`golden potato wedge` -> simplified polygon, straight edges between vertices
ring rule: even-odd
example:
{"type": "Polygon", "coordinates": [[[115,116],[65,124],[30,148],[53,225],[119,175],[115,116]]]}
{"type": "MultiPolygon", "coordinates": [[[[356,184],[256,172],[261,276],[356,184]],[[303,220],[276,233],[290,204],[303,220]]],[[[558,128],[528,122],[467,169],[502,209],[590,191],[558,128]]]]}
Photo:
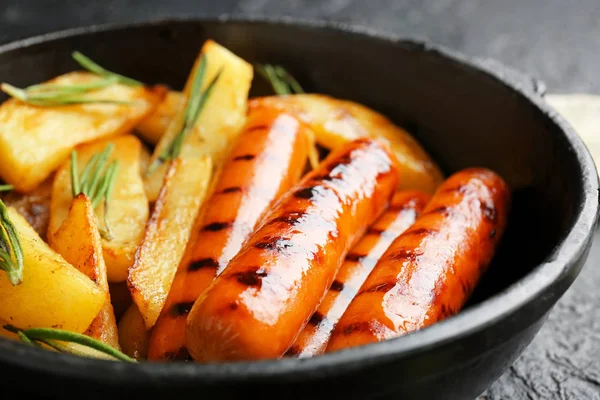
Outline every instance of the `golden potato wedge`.
{"type": "Polygon", "coordinates": [[[145,173],[149,166],[151,157],[151,154],[147,147],[142,145],[140,149],[140,176],[144,176],[145,173]]]}
{"type": "Polygon", "coordinates": [[[433,193],[443,179],[443,175],[440,169],[431,157],[415,139],[407,132],[376,111],[354,102],[337,99],[325,95],[315,94],[300,94],[285,96],[275,96],[252,100],[249,106],[260,106],[261,102],[266,102],[274,106],[286,107],[294,111],[309,125],[315,133],[317,143],[325,148],[334,149],[346,142],[364,136],[380,138],[389,143],[399,162],[401,179],[399,189],[404,190],[414,189],[433,193]]]}
{"type": "MultiPolygon", "coordinates": [[[[3,163],[0,174],[4,181],[13,185],[17,191],[24,192],[31,191],[47,178],[65,159],[76,145],[101,138],[127,133],[158,104],[164,95],[143,87],[134,87],[116,84],[85,95],[90,97],[132,102],[126,105],[112,104],[93,104],[47,107],[32,106],[14,99],[9,100],[0,105],[0,158],[3,163]]],[[[88,83],[100,78],[93,74],[82,72],[72,72],[53,79],[50,83],[61,84],[88,83]]]]}
{"type": "Polygon", "coordinates": [[[104,306],[85,332],[87,335],[119,349],[118,335],[116,322],[113,307],[111,303],[105,264],[102,249],[102,242],[97,223],[97,218],[91,202],[84,194],[79,194],[73,201],[67,218],[53,236],[52,248],[68,262],[86,275],[104,291],[107,296],[104,306]]]}
{"type": "Polygon", "coordinates": [[[162,102],[146,117],[134,128],[141,138],[151,145],[156,145],[168,128],[171,122],[174,118],[185,106],[186,98],[183,93],[176,91],[169,91],[162,102]]]}
{"type": "MultiPolygon", "coordinates": [[[[144,228],[149,215],[149,208],[140,173],[140,153],[142,145],[139,139],[133,135],[124,135],[116,138],[106,139],[77,147],[79,171],[81,172],[94,154],[102,152],[109,142],[115,145],[108,161],[119,160],[119,166],[113,192],[110,201],[110,210],[108,218],[113,238],[110,240],[102,239],[102,244],[109,282],[120,282],[126,280],[129,269],[133,263],[136,250],[144,234],[144,228]]],[[[70,169],[71,165],[70,158],[57,170],[52,192],[48,238],[50,244],[54,240],[53,236],[68,215],[70,205],[72,201],[72,190],[70,169]]],[[[100,221],[104,221],[104,209],[102,204],[97,207],[96,212],[100,221]]]]}
{"type": "Polygon", "coordinates": [[[27,193],[20,193],[14,190],[2,193],[1,197],[6,206],[10,206],[16,209],[29,223],[44,241],[47,233],[50,215],[50,203],[54,174],[51,174],[48,178],[32,191],[27,193]]]}
{"type": "Polygon", "coordinates": [[[129,272],[128,285],[133,299],[144,319],[146,328],[150,329],[155,323],[164,305],[176,271],[190,236],[194,223],[211,182],[212,172],[212,163],[210,157],[205,156],[200,158],[177,159],[170,162],[162,187],[145,231],[144,237],[135,257],[135,263],[129,272]]]}
{"type": "MultiPolygon", "coordinates": [[[[211,156],[215,167],[220,165],[232,142],[238,135],[246,119],[247,99],[253,77],[253,67],[248,63],[214,41],[208,40],[204,44],[188,78],[184,92],[187,100],[196,71],[200,64],[201,54],[206,56],[206,73],[203,85],[203,90],[222,68],[222,72],[209,97],[192,131],[185,139],[180,158],[195,158],[205,155],[211,156]]],[[[170,123],[169,127],[154,150],[151,162],[155,162],[159,157],[169,146],[180,130],[185,112],[185,105],[170,123]]],[[[164,163],[146,178],[146,190],[150,202],[155,200],[162,184],[163,177],[168,165],[164,163]]]]}
{"type": "Polygon", "coordinates": [[[147,357],[150,333],[146,328],[143,317],[135,304],[131,304],[119,322],[118,327],[121,351],[127,355],[137,360],[145,360],[147,357]]]}
{"type": "Polygon", "coordinates": [[[81,333],[85,331],[101,310],[107,299],[106,293],[84,274],[71,265],[45,243],[21,215],[14,208],[8,207],[9,216],[18,233],[24,257],[23,282],[15,287],[10,283],[5,273],[0,272],[0,318],[22,329],[33,327],[53,327],[81,333]]]}

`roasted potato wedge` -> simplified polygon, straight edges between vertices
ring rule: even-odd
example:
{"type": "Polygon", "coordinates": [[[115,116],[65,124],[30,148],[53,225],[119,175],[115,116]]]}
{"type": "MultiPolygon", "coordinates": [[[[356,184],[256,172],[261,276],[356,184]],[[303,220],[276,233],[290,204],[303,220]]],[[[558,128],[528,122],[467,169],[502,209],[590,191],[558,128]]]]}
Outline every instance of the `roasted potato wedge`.
{"type": "MultiPolygon", "coordinates": [[[[136,250],[143,236],[145,226],[149,213],[149,207],[140,172],[140,154],[142,145],[139,139],[133,135],[125,135],[119,137],[86,144],[77,148],[78,156],[79,172],[83,170],[85,166],[93,155],[102,151],[110,141],[115,145],[108,161],[119,160],[119,167],[112,195],[110,199],[110,210],[108,218],[113,238],[110,240],[102,239],[102,244],[109,282],[120,282],[126,280],[129,269],[133,263],[136,250]]],[[[53,244],[53,236],[68,215],[70,205],[72,201],[71,176],[70,171],[71,163],[68,159],[57,171],[53,187],[48,237],[49,242],[53,244]]],[[[97,207],[96,212],[100,221],[104,220],[104,209],[102,204],[97,207]]]]}
{"type": "Polygon", "coordinates": [[[140,176],[144,176],[145,173],[148,168],[150,163],[151,155],[150,151],[144,146],[142,145],[140,149],[140,176]]]}
{"type": "Polygon", "coordinates": [[[161,103],[146,117],[136,126],[135,130],[143,140],[152,145],[156,145],[160,140],[162,136],[167,130],[171,122],[174,118],[185,106],[186,98],[183,93],[176,91],[169,91],[161,103]]]}
{"type": "MultiPolygon", "coordinates": [[[[131,104],[89,104],[53,107],[44,107],[32,106],[11,98],[0,105],[0,158],[3,162],[3,166],[0,170],[0,176],[8,183],[13,185],[17,191],[26,192],[33,190],[42,182],[65,160],[72,148],[81,143],[128,132],[157,105],[164,96],[164,88],[160,90],[163,94],[143,87],[134,87],[115,84],[87,95],[91,97],[131,102],[131,104]]],[[[81,72],[72,72],[49,81],[56,84],[89,83],[99,78],[95,74],[81,72]]]]}
{"type": "Polygon", "coordinates": [[[443,180],[443,175],[440,169],[430,156],[414,138],[407,132],[376,111],[354,102],[342,100],[319,94],[300,94],[287,96],[277,96],[255,99],[249,103],[249,107],[260,107],[261,103],[291,109],[308,124],[315,133],[317,144],[332,150],[347,142],[363,136],[383,139],[389,143],[399,162],[400,170],[400,190],[421,190],[432,194],[443,180]]]}
{"type": "MultiPolygon", "coordinates": [[[[245,121],[247,106],[247,99],[253,77],[253,69],[251,65],[214,41],[209,40],[203,45],[200,55],[204,54],[207,62],[206,73],[203,84],[205,88],[222,68],[222,74],[214,87],[192,131],[185,139],[180,156],[182,158],[195,158],[205,155],[211,156],[215,167],[220,165],[232,142],[237,136],[245,121]]],[[[185,112],[185,105],[179,111],[156,147],[151,162],[155,161],[169,146],[180,130],[185,112]]],[[[156,169],[151,175],[146,177],[145,185],[149,200],[154,202],[160,189],[165,172],[168,167],[166,163],[156,169]]],[[[187,100],[195,72],[199,66],[201,55],[194,64],[184,91],[187,100]]]]}
{"type": "Polygon", "coordinates": [[[95,282],[101,290],[105,292],[107,297],[104,305],[99,313],[87,329],[85,334],[119,349],[118,332],[113,308],[110,297],[105,264],[103,257],[101,236],[98,228],[96,214],[89,199],[84,194],[80,194],[73,201],[67,218],[53,236],[52,248],[68,262],[95,282]]]}
{"type": "Polygon", "coordinates": [[[106,292],[47,245],[21,215],[13,208],[8,208],[9,216],[18,233],[24,257],[23,282],[15,287],[10,283],[5,273],[0,272],[0,318],[22,329],[33,327],[53,327],[81,333],[87,329],[105,304],[107,299],[106,292]]]}
{"type": "Polygon", "coordinates": [[[150,219],[147,224],[143,240],[135,256],[135,263],[129,272],[128,285],[133,299],[144,319],[146,328],[150,329],[155,323],[164,305],[176,271],[182,257],[201,204],[205,197],[211,183],[212,171],[211,157],[176,159],[170,163],[150,219]]]}
{"type": "Polygon", "coordinates": [[[50,215],[50,203],[54,176],[53,174],[32,191],[27,193],[20,193],[14,190],[3,193],[1,197],[6,206],[10,206],[16,209],[29,223],[43,240],[46,240],[47,233],[50,215]]]}
{"type": "Polygon", "coordinates": [[[146,360],[148,351],[150,334],[145,325],[144,320],[136,305],[132,304],[127,310],[119,322],[118,327],[120,344],[122,351],[129,356],[137,360],[146,360]]]}
{"type": "MultiPolygon", "coordinates": [[[[337,99],[325,95],[315,94],[300,94],[287,96],[273,96],[260,99],[265,104],[271,104],[292,109],[312,128],[315,133],[317,143],[321,146],[331,150],[346,142],[361,136],[379,137],[385,140],[390,144],[398,159],[402,170],[402,177],[399,189],[413,190],[423,190],[432,194],[443,179],[443,174],[431,157],[411,135],[382,115],[364,106],[354,102],[337,99]]],[[[161,120],[173,119],[176,114],[176,108],[171,108],[168,112],[164,106],[161,116],[161,120]]],[[[249,106],[259,106],[259,99],[251,100],[249,106]]],[[[176,97],[180,92],[170,92],[169,96],[176,97]]]]}

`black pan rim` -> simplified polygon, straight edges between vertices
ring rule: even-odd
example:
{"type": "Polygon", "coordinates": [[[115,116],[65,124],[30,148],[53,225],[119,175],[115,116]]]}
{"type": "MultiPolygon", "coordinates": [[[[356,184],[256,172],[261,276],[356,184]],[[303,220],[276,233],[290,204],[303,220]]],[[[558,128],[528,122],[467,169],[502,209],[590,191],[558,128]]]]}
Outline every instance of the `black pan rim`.
{"type": "Polygon", "coordinates": [[[183,23],[235,23],[260,24],[338,33],[386,43],[396,46],[410,46],[418,51],[428,52],[486,76],[522,98],[553,125],[557,126],[566,138],[579,164],[582,199],[570,230],[549,256],[530,273],[495,296],[455,316],[424,329],[399,338],[307,359],[291,359],[215,364],[183,363],[144,363],[134,364],[82,358],[65,354],[55,354],[23,345],[0,338],[0,360],[7,365],[11,364],[44,373],[72,377],[91,378],[113,384],[146,384],[167,380],[172,384],[183,382],[227,383],[271,379],[292,381],[328,378],[389,360],[429,351],[484,329],[507,317],[549,291],[564,292],[579,273],[573,270],[583,256],[598,223],[598,175],[590,153],[570,124],[542,99],[540,86],[523,81],[532,79],[524,75],[522,80],[509,79],[508,72],[516,72],[498,62],[468,56],[426,40],[399,36],[353,24],[320,20],[285,17],[253,17],[224,14],[217,17],[177,17],[154,19],[131,23],[112,23],[74,28],[23,39],[0,46],[0,57],[7,52],[53,41],[104,32],[183,23]]]}

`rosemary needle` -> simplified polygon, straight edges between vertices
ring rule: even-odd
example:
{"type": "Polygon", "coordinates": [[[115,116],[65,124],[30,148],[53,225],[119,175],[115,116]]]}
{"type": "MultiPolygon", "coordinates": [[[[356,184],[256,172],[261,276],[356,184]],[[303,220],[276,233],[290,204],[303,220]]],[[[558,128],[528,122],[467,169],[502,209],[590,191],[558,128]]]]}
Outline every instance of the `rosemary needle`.
{"type": "Polygon", "coordinates": [[[69,348],[63,345],[62,342],[75,343],[95,350],[110,356],[120,361],[135,362],[137,361],[123,353],[104,343],[85,335],[69,331],[52,328],[40,328],[20,329],[11,325],[4,325],[3,329],[18,335],[22,342],[32,345],[44,344],[60,352],[68,352],[73,354],[82,355],[82,353],[69,348]]]}
{"type": "Polygon", "coordinates": [[[89,71],[104,77],[116,79],[118,83],[119,83],[131,86],[141,86],[145,85],[141,82],[125,76],[115,73],[104,68],[99,65],[86,56],[79,52],[75,50],[72,54],[73,59],[81,65],[84,68],[89,71]]]}
{"type": "Polygon", "coordinates": [[[8,210],[3,202],[0,199],[0,269],[5,271],[9,280],[13,285],[17,285],[21,283],[23,279],[23,266],[24,262],[21,244],[17,231],[9,217],[8,210]]]}
{"type": "Polygon", "coordinates": [[[78,169],[78,155],[76,149],[71,152],[71,168],[70,173],[71,177],[72,195],[74,198],[81,193],[85,194],[90,200],[93,208],[97,208],[100,203],[104,203],[104,222],[105,228],[99,230],[104,239],[111,241],[113,239],[108,220],[109,200],[112,194],[119,167],[118,160],[113,160],[108,166],[107,164],[115,144],[109,143],[102,152],[94,154],[89,160],[80,175],[78,169]]]}
{"type": "MultiPolygon", "coordinates": [[[[305,93],[305,91],[294,77],[283,67],[279,65],[263,64],[258,64],[255,67],[261,76],[269,82],[276,94],[281,95],[300,94],[305,93]]],[[[312,169],[316,169],[319,163],[319,154],[315,144],[315,135],[311,130],[309,137],[309,151],[308,155],[310,164],[312,169]]]]}
{"type": "Polygon", "coordinates": [[[99,76],[101,79],[89,83],[73,84],[56,84],[50,83],[36,84],[22,89],[6,83],[0,84],[0,89],[10,96],[30,105],[46,107],[82,104],[104,104],[127,105],[132,104],[132,102],[88,97],[82,95],[116,84],[122,84],[130,86],[143,86],[143,83],[116,73],[107,70],[79,52],[75,52],[71,55],[83,68],[99,76]]]}
{"type": "Polygon", "coordinates": [[[159,165],[169,160],[176,159],[180,154],[185,139],[192,130],[198,119],[205,105],[222,73],[222,68],[218,72],[209,83],[204,90],[201,90],[205,77],[207,65],[206,55],[202,54],[199,65],[193,77],[190,93],[184,114],[182,126],[172,141],[158,157],[154,161],[147,170],[147,176],[151,175],[159,165]]]}
{"type": "Polygon", "coordinates": [[[257,64],[255,67],[261,76],[266,80],[267,80],[272,87],[275,93],[279,95],[300,94],[305,92],[304,90],[295,78],[283,67],[279,65],[263,64],[257,64]]]}

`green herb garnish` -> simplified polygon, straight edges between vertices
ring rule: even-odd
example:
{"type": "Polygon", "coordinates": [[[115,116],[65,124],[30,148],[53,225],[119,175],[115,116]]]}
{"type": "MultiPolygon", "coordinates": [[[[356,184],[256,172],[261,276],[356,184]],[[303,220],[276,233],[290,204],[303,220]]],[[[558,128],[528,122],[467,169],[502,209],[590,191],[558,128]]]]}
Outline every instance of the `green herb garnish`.
{"type": "MultiPolygon", "coordinates": [[[[298,82],[286,69],[279,65],[263,64],[259,64],[255,66],[260,75],[270,83],[275,93],[279,95],[301,94],[306,93],[298,82]]],[[[319,164],[319,153],[316,147],[316,139],[313,132],[310,130],[309,145],[310,146],[308,156],[310,164],[312,169],[316,169],[319,164]]]]}
{"type": "Polygon", "coordinates": [[[6,83],[0,84],[0,89],[10,96],[30,105],[47,107],[54,106],[60,106],[82,104],[115,104],[122,105],[131,104],[131,102],[106,99],[99,99],[81,96],[87,93],[110,85],[116,82],[114,79],[103,79],[94,83],[65,85],[55,84],[38,84],[22,89],[6,83]]]}
{"type": "Polygon", "coordinates": [[[117,83],[132,86],[142,86],[145,85],[141,82],[125,76],[115,73],[111,71],[107,70],[96,63],[86,56],[79,52],[76,51],[72,53],[72,57],[85,69],[96,74],[104,77],[108,79],[115,79],[117,83]]]}
{"type": "Polygon", "coordinates": [[[82,95],[104,88],[117,83],[132,86],[141,86],[143,83],[116,73],[107,70],[79,52],[74,52],[71,56],[84,68],[102,78],[97,81],[80,84],[54,84],[50,83],[33,85],[25,88],[19,88],[7,83],[1,83],[0,89],[9,95],[25,103],[37,106],[60,106],[80,104],[111,104],[124,105],[131,104],[131,102],[87,97],[82,95]]]}
{"type": "Polygon", "coordinates": [[[147,170],[147,176],[151,175],[156,169],[160,165],[166,161],[175,159],[180,156],[181,149],[185,139],[193,129],[214,87],[221,75],[222,69],[217,73],[204,90],[200,90],[206,76],[207,61],[204,53],[201,57],[200,63],[194,75],[184,115],[182,127],[173,140],[167,147],[154,161],[147,170]]]}
{"type": "Polygon", "coordinates": [[[0,270],[6,271],[9,280],[12,285],[17,285],[21,283],[23,279],[23,255],[20,240],[17,231],[9,217],[7,208],[4,203],[0,200],[0,270]]]}
{"type": "Polygon", "coordinates": [[[261,64],[254,66],[260,74],[269,82],[276,94],[280,95],[297,94],[305,93],[303,89],[296,79],[286,70],[281,65],[261,64]]]}
{"type": "Polygon", "coordinates": [[[4,325],[3,329],[13,333],[17,334],[22,341],[27,344],[41,347],[45,345],[59,352],[66,352],[78,355],[84,355],[84,353],[75,351],[64,345],[65,342],[78,344],[98,351],[121,361],[136,362],[134,359],[104,343],[85,335],[73,332],[52,328],[32,328],[23,330],[10,325],[4,325]]]}
{"type": "Polygon", "coordinates": [[[103,201],[104,206],[104,221],[105,229],[100,229],[100,233],[104,239],[109,240],[113,239],[108,221],[109,200],[112,194],[118,169],[118,160],[114,160],[107,165],[108,159],[114,147],[113,143],[109,143],[102,152],[93,155],[88,162],[80,176],[78,170],[77,155],[77,151],[73,150],[71,154],[71,172],[72,194],[74,198],[81,193],[85,194],[90,200],[94,209],[103,201]]]}
{"type": "Polygon", "coordinates": [[[13,185],[7,184],[4,184],[0,185],[0,192],[4,192],[11,191],[14,189],[13,185]]]}

